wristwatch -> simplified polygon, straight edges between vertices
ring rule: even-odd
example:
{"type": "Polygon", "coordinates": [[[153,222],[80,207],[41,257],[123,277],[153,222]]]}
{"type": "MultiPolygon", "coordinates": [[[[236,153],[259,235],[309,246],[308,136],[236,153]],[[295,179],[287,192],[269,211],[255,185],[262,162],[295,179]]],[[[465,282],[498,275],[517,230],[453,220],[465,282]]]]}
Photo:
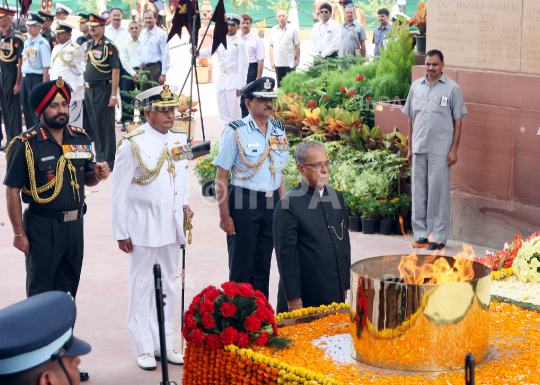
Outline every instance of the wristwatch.
{"type": "Polygon", "coordinates": [[[118,98],[115,96],[111,96],[109,97],[116,100],[118,98]]]}

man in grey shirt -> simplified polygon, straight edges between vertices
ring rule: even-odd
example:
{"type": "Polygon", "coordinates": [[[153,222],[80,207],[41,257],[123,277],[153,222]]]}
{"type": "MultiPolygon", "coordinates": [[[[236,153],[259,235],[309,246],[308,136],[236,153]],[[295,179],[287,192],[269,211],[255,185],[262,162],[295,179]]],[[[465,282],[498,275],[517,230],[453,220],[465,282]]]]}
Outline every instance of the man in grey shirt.
{"type": "Polygon", "coordinates": [[[339,56],[342,57],[346,55],[355,55],[357,49],[363,58],[366,56],[366,49],[365,42],[367,38],[364,26],[359,22],[355,20],[355,13],[354,6],[350,4],[345,7],[345,23],[341,24],[341,46],[339,52],[339,56]]]}
{"type": "Polygon", "coordinates": [[[389,12],[387,8],[383,8],[378,11],[378,17],[380,24],[374,31],[373,42],[375,45],[374,56],[380,56],[380,50],[385,48],[385,42],[386,36],[393,30],[389,22],[389,12]]]}
{"type": "Polygon", "coordinates": [[[427,75],[412,84],[403,112],[408,118],[409,139],[407,159],[412,163],[412,225],[416,240],[413,244],[415,248],[427,247],[430,251],[444,248],[450,231],[450,169],[458,160],[457,154],[463,118],[467,113],[461,90],[458,84],[443,74],[444,62],[443,54],[436,49],[426,53],[425,63],[427,75]],[[432,233],[432,241],[428,243],[428,235],[432,233]]]}

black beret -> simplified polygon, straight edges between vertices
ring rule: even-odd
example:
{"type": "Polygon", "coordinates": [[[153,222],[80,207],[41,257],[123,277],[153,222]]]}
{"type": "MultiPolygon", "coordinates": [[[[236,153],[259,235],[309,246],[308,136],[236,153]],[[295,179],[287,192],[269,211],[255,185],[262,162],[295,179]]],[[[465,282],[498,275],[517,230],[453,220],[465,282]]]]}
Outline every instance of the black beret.
{"type": "Polygon", "coordinates": [[[76,307],[73,298],[63,292],[52,291],[36,295],[1,310],[0,311],[0,375],[4,375],[22,372],[62,356],[77,356],[89,353],[91,349],[89,344],[73,336],[73,328],[76,317],[76,307]]]}
{"type": "Polygon", "coordinates": [[[50,104],[58,94],[62,97],[69,103],[71,99],[71,91],[69,86],[60,76],[57,80],[49,81],[41,83],[32,89],[29,95],[29,101],[31,108],[35,111],[36,115],[40,115],[50,104]]]}

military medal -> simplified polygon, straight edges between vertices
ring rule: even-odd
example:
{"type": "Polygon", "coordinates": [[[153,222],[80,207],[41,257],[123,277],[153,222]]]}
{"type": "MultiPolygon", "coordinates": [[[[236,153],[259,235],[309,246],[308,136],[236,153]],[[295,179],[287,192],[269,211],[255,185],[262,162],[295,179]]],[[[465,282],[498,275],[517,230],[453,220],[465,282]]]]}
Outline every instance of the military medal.
{"type": "Polygon", "coordinates": [[[172,148],[172,154],[175,161],[183,160],[188,159],[186,160],[191,160],[193,157],[193,155],[191,147],[188,143],[187,145],[175,147],[172,148]]]}
{"type": "Polygon", "coordinates": [[[67,159],[91,159],[95,156],[93,155],[91,145],[62,145],[64,153],[64,157],[67,159]]]}
{"type": "Polygon", "coordinates": [[[282,151],[289,151],[290,147],[288,142],[286,138],[284,138],[270,137],[270,143],[272,150],[277,151],[275,150],[282,151]]]}

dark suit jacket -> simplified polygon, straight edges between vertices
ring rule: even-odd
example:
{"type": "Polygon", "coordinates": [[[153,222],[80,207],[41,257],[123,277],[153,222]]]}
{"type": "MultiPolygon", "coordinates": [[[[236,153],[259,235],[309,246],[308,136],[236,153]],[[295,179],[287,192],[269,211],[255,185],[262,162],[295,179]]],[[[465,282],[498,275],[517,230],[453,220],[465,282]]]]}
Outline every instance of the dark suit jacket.
{"type": "Polygon", "coordinates": [[[348,228],[348,221],[342,194],[331,186],[326,187],[322,199],[319,192],[302,181],[279,201],[274,213],[273,222],[273,236],[280,278],[278,297],[277,312],[288,311],[287,301],[300,297],[304,307],[327,305],[333,302],[344,302],[344,292],[350,288],[351,249],[348,228]]]}

